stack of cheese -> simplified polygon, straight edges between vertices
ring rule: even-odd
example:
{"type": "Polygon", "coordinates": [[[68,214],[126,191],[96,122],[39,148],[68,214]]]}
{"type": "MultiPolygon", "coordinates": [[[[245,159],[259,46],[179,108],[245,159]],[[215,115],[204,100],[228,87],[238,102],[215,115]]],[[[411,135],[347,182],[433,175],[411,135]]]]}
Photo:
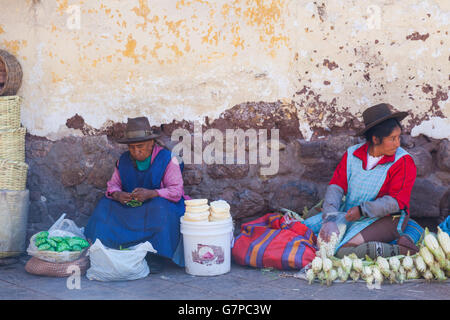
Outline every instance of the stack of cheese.
{"type": "Polygon", "coordinates": [[[210,213],[209,210],[208,200],[206,199],[193,199],[191,200],[185,200],[186,209],[185,211],[184,220],[188,221],[197,222],[208,222],[208,218],[210,213]]]}
{"type": "Polygon", "coordinates": [[[219,221],[228,219],[231,217],[230,212],[230,206],[226,201],[222,200],[217,200],[219,201],[214,201],[210,203],[210,212],[209,221],[213,222],[214,221],[219,221]]]}
{"type": "Polygon", "coordinates": [[[185,200],[186,208],[184,218],[185,221],[198,222],[210,222],[226,220],[231,218],[230,210],[230,206],[227,202],[223,200],[213,201],[208,206],[208,199],[193,199],[189,200],[185,200]]]}

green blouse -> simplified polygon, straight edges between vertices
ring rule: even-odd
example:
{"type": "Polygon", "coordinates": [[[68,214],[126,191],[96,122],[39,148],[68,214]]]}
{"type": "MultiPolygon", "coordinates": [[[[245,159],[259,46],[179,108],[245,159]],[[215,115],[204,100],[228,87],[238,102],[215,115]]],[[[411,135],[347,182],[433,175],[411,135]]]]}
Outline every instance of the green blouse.
{"type": "Polygon", "coordinates": [[[143,161],[140,161],[136,160],[136,164],[139,171],[144,171],[146,170],[150,167],[151,163],[151,155],[143,161]]]}

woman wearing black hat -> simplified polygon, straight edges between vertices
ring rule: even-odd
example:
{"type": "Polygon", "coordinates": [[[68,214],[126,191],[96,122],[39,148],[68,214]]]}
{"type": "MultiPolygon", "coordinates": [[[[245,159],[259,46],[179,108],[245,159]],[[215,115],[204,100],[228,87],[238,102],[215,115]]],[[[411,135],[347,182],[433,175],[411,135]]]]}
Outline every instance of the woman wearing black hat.
{"type": "Polygon", "coordinates": [[[149,256],[150,273],[156,273],[162,271],[164,258],[168,258],[180,266],[184,266],[183,248],[180,235],[180,218],[185,212],[184,200],[189,198],[184,193],[182,176],[183,164],[179,159],[168,150],[155,143],[155,139],[160,136],[152,131],[148,119],[144,117],[128,119],[124,140],[118,140],[119,143],[127,144],[129,150],[121,155],[111,179],[107,184],[108,190],[95,209],[85,229],[85,236],[92,242],[98,239],[106,246],[117,249],[121,247],[125,248],[148,240],[157,251],[157,255],[149,256]]]}
{"type": "Polygon", "coordinates": [[[414,253],[418,251],[416,244],[420,239],[423,233],[423,229],[409,217],[409,204],[411,192],[416,176],[416,167],[412,158],[400,145],[400,137],[402,130],[400,121],[407,116],[406,112],[391,113],[389,104],[382,103],[371,107],[363,112],[365,128],[357,134],[365,137],[366,142],[348,148],[336,169],[327,189],[321,215],[317,215],[305,220],[305,224],[322,237],[329,239],[330,235],[338,230],[336,223],[329,219],[331,212],[346,211],[347,229],[335,253],[339,258],[354,252],[360,257],[367,255],[373,258],[380,256],[386,257],[401,254],[414,253]],[[345,201],[341,200],[345,194],[345,201]]]}

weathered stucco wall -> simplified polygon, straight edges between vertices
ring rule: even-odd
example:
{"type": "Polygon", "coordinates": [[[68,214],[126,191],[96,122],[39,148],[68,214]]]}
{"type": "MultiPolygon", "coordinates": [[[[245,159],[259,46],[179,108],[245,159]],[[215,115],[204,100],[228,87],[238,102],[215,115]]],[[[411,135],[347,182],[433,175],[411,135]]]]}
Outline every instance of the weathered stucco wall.
{"type": "Polygon", "coordinates": [[[412,116],[404,120],[408,131],[415,135],[424,134],[437,139],[450,138],[450,102],[448,98],[450,69],[449,40],[450,4],[447,0],[363,1],[237,0],[233,1],[173,0],[88,1],[84,0],[0,0],[0,46],[17,56],[24,69],[23,85],[19,92],[24,98],[22,121],[31,134],[56,140],[69,134],[82,135],[81,131],[67,128],[65,121],[78,113],[90,127],[99,129],[115,122],[125,122],[127,117],[147,115],[154,125],[176,121],[215,119],[226,110],[248,101],[282,102],[291,106],[297,115],[299,128],[305,140],[325,134],[330,128],[360,126],[361,112],[367,107],[382,101],[389,102],[401,111],[411,111],[412,116]]]}
{"type": "Polygon", "coordinates": [[[23,96],[22,122],[29,132],[26,138],[26,161],[29,165],[27,185],[31,198],[28,235],[47,228],[64,212],[80,226],[84,226],[105,190],[116,160],[127,147],[114,142],[123,132],[127,117],[146,115],[154,126],[162,131],[162,139],[170,148],[172,132],[183,127],[192,133],[199,122],[203,131],[213,128],[223,133],[227,129],[279,129],[280,146],[270,151],[280,155],[275,175],[261,175],[262,163],[249,163],[250,145],[246,152],[245,163],[225,164],[215,163],[187,164],[183,173],[185,193],[195,198],[224,199],[231,203],[233,217],[238,224],[262,215],[281,206],[299,212],[322,199],[333,172],[347,147],[361,141],[350,135],[362,125],[361,113],[366,108],[379,102],[389,102],[399,111],[410,111],[410,116],[403,120],[402,146],[414,157],[419,173],[411,196],[411,217],[428,221],[434,227],[449,214],[450,202],[450,77],[450,52],[449,39],[450,5],[447,0],[367,1],[236,0],[232,1],[174,0],[83,1],[77,0],[0,0],[0,46],[16,55],[23,67],[24,77],[19,95],[23,96]]]}

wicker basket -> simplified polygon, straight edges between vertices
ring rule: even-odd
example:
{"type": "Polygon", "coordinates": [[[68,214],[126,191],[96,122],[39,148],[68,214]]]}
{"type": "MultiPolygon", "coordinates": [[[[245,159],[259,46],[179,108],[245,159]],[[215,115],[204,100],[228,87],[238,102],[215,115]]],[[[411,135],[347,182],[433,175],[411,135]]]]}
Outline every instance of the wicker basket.
{"type": "Polygon", "coordinates": [[[4,50],[0,50],[0,59],[3,65],[6,72],[6,80],[4,84],[0,88],[0,96],[6,96],[15,95],[18,91],[21,85],[22,81],[23,74],[21,66],[17,59],[11,54],[4,50]]]}
{"type": "Polygon", "coordinates": [[[0,190],[9,190],[20,191],[26,189],[26,184],[28,167],[28,163],[10,160],[0,159],[0,190]]]}
{"type": "Polygon", "coordinates": [[[20,117],[21,115],[20,110],[22,99],[18,96],[0,96],[0,129],[14,129],[20,127],[20,117]]]}
{"type": "Polygon", "coordinates": [[[5,130],[0,130],[0,159],[4,159],[22,162],[26,161],[25,160],[25,139],[26,129],[22,127],[21,128],[5,130]]]}
{"type": "Polygon", "coordinates": [[[67,262],[58,263],[45,261],[40,259],[36,257],[32,257],[25,265],[25,269],[28,273],[37,275],[53,277],[68,277],[72,275],[72,270],[68,267],[74,266],[78,266],[80,270],[80,275],[83,276],[87,273],[86,272],[90,265],[89,257],[86,256],[86,250],[85,253],[77,259],[73,261],[67,262]]]}
{"type": "Polygon", "coordinates": [[[0,87],[3,87],[5,82],[6,82],[6,69],[4,64],[2,60],[0,60],[0,87]]]}

